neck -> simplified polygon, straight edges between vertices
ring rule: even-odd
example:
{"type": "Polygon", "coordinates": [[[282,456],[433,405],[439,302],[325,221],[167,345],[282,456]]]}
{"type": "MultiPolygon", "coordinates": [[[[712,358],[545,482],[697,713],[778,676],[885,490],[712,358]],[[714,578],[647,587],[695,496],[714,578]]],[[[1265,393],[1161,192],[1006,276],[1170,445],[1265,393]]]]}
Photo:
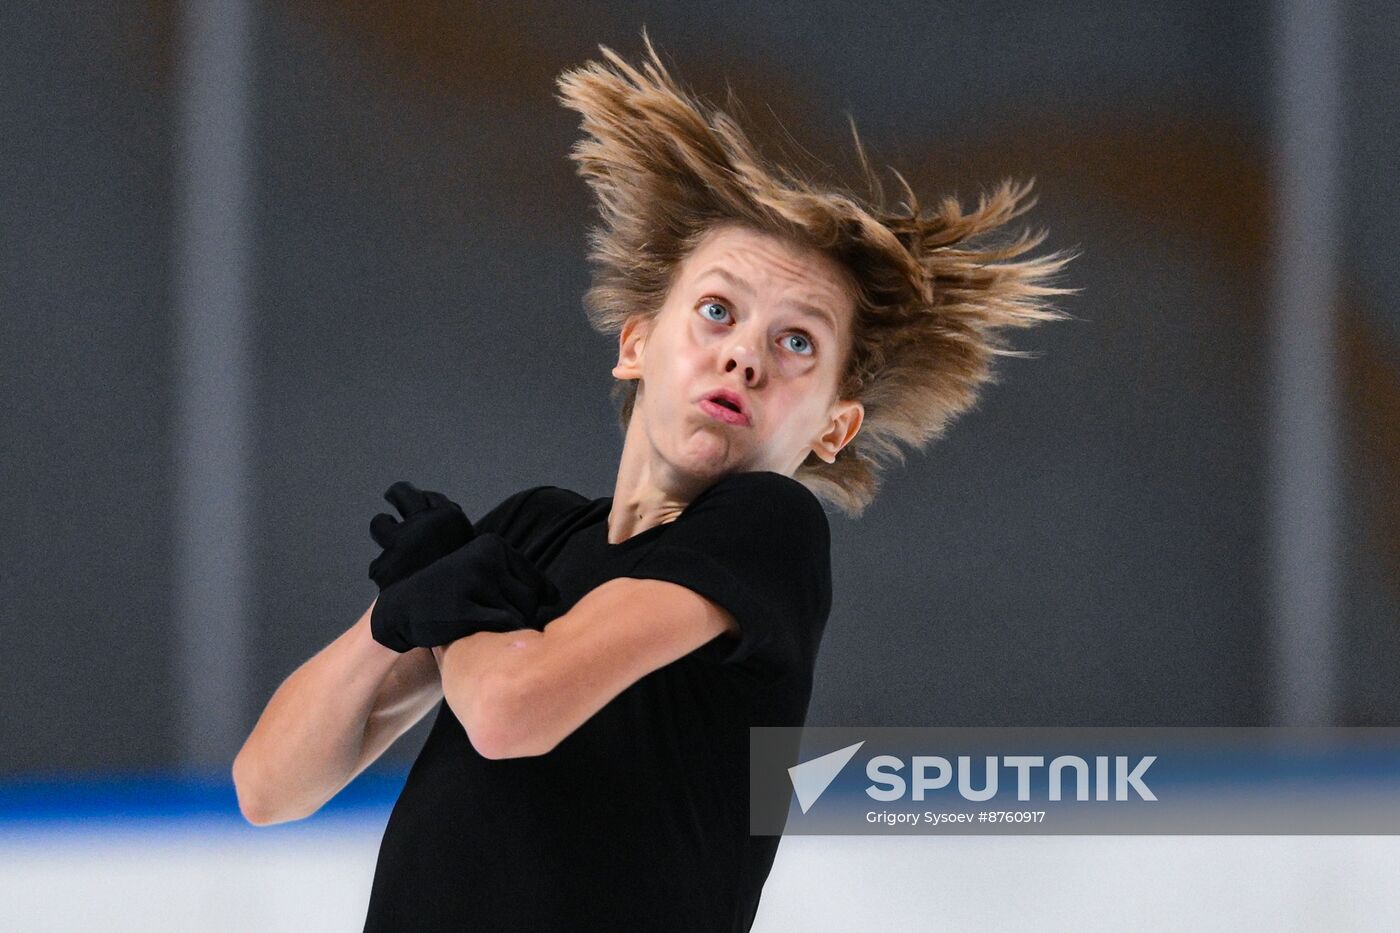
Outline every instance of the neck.
{"type": "Polygon", "coordinates": [[[703,491],[713,478],[700,478],[680,473],[658,457],[648,440],[641,421],[642,413],[634,410],[625,438],[608,521],[608,543],[616,544],[650,528],[676,519],[691,501],[703,491]]]}

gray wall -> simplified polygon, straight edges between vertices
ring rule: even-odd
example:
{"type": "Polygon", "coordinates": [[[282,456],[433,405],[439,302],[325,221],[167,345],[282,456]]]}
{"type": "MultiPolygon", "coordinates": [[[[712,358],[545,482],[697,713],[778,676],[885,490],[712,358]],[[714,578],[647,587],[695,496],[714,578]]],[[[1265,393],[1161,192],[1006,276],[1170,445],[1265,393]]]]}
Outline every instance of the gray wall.
{"type": "MultiPolygon", "coordinates": [[[[742,92],[767,88],[799,141],[825,151],[847,149],[843,110],[853,112],[876,159],[912,171],[935,162],[966,201],[999,177],[983,158],[987,140],[1020,139],[1012,167],[1039,180],[1042,202],[1029,220],[1082,252],[1069,277],[1085,291],[1065,304],[1079,318],[1016,337],[1041,358],[1001,362],[1002,381],[939,443],[888,476],[882,495],[859,523],[832,513],[837,588],[810,721],[833,724],[1254,724],[1266,721],[1269,683],[1263,584],[1264,328],[1259,269],[1240,271],[1207,242],[1156,215],[1190,213],[1190,204],[1136,210],[1061,161],[1046,165],[1035,153],[1067,146],[1057,126],[1090,136],[1096,126],[1207,129],[1264,158],[1269,90],[1266,7],[1254,4],[1078,4],[1071,13],[1028,2],[967,6],[887,4],[868,14],[850,5],[616,5],[600,12],[550,4],[511,29],[485,10],[434,13],[435,45],[383,34],[374,21],[321,3],[255,4],[253,109],[252,590],[247,726],[285,675],[355,620],[373,596],[367,526],[384,488],[400,477],[446,491],[476,515],[516,489],[545,482],[610,495],[621,442],[608,401],[610,345],[584,322],[586,190],[565,159],[577,117],[553,103],[552,75],[609,45],[635,60],[642,22],[683,79],[718,100],[727,75],[742,92]]],[[[172,588],[172,384],[173,9],[156,3],[0,7],[0,314],[3,361],[5,648],[4,772],[163,767],[180,763],[172,588]]],[[[1369,320],[1400,342],[1393,263],[1395,120],[1388,109],[1398,37],[1394,14],[1347,6],[1347,275],[1369,320]]],[[[1368,524],[1385,485],[1348,457],[1346,720],[1397,721],[1394,562],[1368,524]]],[[[386,768],[412,759],[423,725],[389,752],[386,768]]]]}

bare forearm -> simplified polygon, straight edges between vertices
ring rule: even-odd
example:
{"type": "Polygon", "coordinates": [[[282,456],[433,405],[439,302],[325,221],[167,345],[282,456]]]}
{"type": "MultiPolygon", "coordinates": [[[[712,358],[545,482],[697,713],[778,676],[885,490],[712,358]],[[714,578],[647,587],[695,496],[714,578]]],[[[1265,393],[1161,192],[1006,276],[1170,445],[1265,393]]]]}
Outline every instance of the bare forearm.
{"type": "Polygon", "coordinates": [[[553,622],[544,633],[528,630],[504,634],[483,633],[452,643],[439,659],[443,687],[450,706],[454,699],[472,721],[462,720],[479,752],[489,758],[536,756],[546,753],[593,715],[629,682],[626,676],[606,669],[605,646],[589,639],[574,617],[566,616],[553,622]]]}
{"type": "Polygon", "coordinates": [[[504,634],[478,633],[438,650],[441,684],[448,701],[480,753],[493,758],[544,755],[639,678],[695,650],[724,632],[738,633],[737,621],[726,611],[684,587],[663,581],[619,578],[596,587],[541,632],[524,630],[504,634]]]}
{"type": "Polygon", "coordinates": [[[290,675],[276,690],[235,760],[233,774],[240,804],[248,818],[256,824],[302,818],[314,812],[351,779],[364,745],[366,727],[380,688],[402,655],[375,642],[369,631],[369,608],[357,622],[290,675]]]}

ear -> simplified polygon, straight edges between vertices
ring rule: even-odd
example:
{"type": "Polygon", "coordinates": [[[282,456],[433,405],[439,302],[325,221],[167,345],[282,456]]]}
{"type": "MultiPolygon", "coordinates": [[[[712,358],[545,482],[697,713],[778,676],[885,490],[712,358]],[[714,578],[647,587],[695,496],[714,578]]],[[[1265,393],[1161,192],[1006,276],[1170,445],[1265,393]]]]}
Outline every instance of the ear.
{"type": "Polygon", "coordinates": [[[649,334],[652,318],[647,315],[634,314],[627,319],[619,333],[619,344],[618,361],[612,372],[613,377],[621,380],[640,379],[642,375],[642,363],[646,339],[649,334]]]}
{"type": "Polygon", "coordinates": [[[826,430],[812,446],[812,450],[819,458],[828,463],[834,462],[836,456],[857,434],[863,422],[864,412],[863,405],[857,401],[842,401],[835,404],[830,421],[826,430]]]}

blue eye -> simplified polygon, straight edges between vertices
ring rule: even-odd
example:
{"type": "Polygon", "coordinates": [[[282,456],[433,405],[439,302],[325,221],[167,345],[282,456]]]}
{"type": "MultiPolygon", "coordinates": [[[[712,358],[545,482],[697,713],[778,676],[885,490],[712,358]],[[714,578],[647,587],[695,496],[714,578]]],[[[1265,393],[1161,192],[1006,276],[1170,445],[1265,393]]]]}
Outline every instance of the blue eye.
{"type": "MultiPolygon", "coordinates": [[[[708,321],[715,323],[726,323],[731,314],[726,305],[719,301],[707,299],[698,306],[699,313],[708,321]],[[715,315],[710,312],[711,307],[720,309],[720,315],[715,315]]],[[[809,336],[801,331],[787,335],[784,339],[797,341],[797,345],[789,345],[789,349],[801,355],[809,356],[815,354],[815,345],[809,336]]]]}
{"type": "Polygon", "coordinates": [[[814,350],[812,343],[806,335],[799,333],[789,335],[789,339],[794,338],[800,342],[798,347],[794,347],[795,352],[804,355],[810,355],[814,350]]]}
{"type": "Polygon", "coordinates": [[[729,310],[721,303],[714,301],[707,301],[701,304],[701,313],[708,320],[718,323],[723,322],[724,318],[717,318],[710,315],[705,309],[712,307],[716,307],[724,309],[726,316],[729,310]]]}

